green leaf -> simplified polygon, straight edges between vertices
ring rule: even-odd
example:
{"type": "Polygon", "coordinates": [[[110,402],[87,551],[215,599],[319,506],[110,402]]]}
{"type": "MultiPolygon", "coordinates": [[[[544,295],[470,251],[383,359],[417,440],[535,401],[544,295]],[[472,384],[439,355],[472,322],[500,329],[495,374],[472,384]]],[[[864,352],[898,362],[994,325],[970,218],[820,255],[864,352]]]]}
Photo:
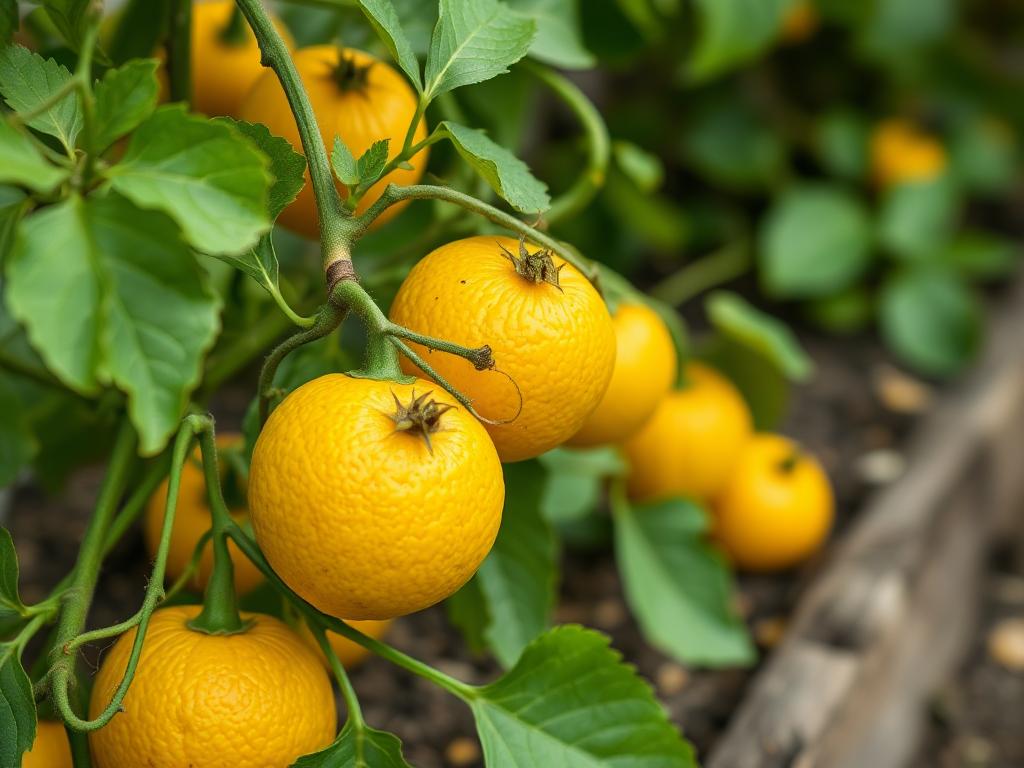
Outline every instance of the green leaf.
{"type": "Polygon", "coordinates": [[[679,499],[634,508],[623,497],[613,500],[616,538],[616,557],[626,597],[648,642],[683,663],[712,667],[748,665],[757,658],[744,623],[733,608],[734,590],[726,559],[708,543],[709,523],[706,513],[693,502],[679,499]]]}
{"type": "Polygon", "coordinates": [[[392,734],[365,726],[356,729],[349,718],[334,744],[319,752],[302,757],[293,764],[292,768],[411,768],[402,755],[400,740],[392,734]]]}
{"type": "Polygon", "coordinates": [[[871,225],[867,212],[857,199],[842,189],[822,184],[797,187],[790,190],[775,202],[763,222],[760,234],[760,258],[761,280],[768,294],[780,298],[805,298],[829,295],[847,288],[862,275],[870,262],[872,238],[871,225]]]}
{"type": "Polygon", "coordinates": [[[5,528],[0,527],[0,615],[6,612],[24,616],[26,609],[24,604],[20,599],[18,587],[19,577],[19,571],[17,555],[11,535],[5,528]]]}
{"type": "Polygon", "coordinates": [[[867,328],[873,320],[875,307],[871,293],[862,286],[855,286],[847,290],[821,299],[812,300],[804,305],[802,309],[811,322],[830,333],[837,334],[854,334],[867,328]]]}
{"type": "Polygon", "coordinates": [[[1021,262],[1021,249],[1014,241],[982,231],[963,232],[947,245],[943,253],[942,262],[952,267],[966,277],[979,280],[987,280],[1001,278],[1013,273],[1021,262]]]}
{"type": "Polygon", "coordinates": [[[898,356],[922,373],[939,376],[949,376],[961,370],[977,354],[982,336],[983,317],[979,301],[967,285],[949,270],[920,266],[906,271],[889,279],[883,287],[880,300],[879,319],[883,338],[898,356]]]}
{"type": "Polygon", "coordinates": [[[249,276],[272,295],[279,290],[279,263],[271,236],[265,233],[254,248],[241,254],[225,254],[213,255],[218,259],[229,264],[249,276]]]}
{"type": "Polygon", "coordinates": [[[876,0],[876,2],[864,5],[875,10],[863,32],[863,42],[867,50],[882,56],[900,56],[915,55],[920,47],[937,41],[946,35],[956,22],[956,0],[930,0],[924,4],[917,0],[876,0]]]}
{"type": "Polygon", "coordinates": [[[616,447],[607,446],[591,450],[578,450],[558,448],[544,454],[538,459],[549,473],[543,496],[541,507],[545,518],[556,523],[578,520],[592,513],[601,499],[603,487],[607,478],[623,475],[626,468],[623,460],[616,447]]]}
{"type": "Polygon", "coordinates": [[[786,163],[786,149],[778,134],[763,122],[762,118],[748,106],[731,99],[714,101],[698,111],[683,137],[683,148],[688,162],[700,173],[717,184],[742,191],[767,187],[775,183],[784,171],[786,163]]]}
{"type": "Polygon", "coordinates": [[[403,29],[397,12],[390,0],[359,0],[359,5],[366,17],[388,49],[393,58],[410,79],[418,91],[422,92],[423,86],[419,63],[410,42],[403,29]]]}
{"type": "Polygon", "coordinates": [[[860,180],[866,176],[868,165],[868,148],[870,129],[866,119],[857,112],[846,110],[835,110],[824,115],[815,126],[814,146],[822,165],[832,174],[845,179],[860,180]]]}
{"type": "Polygon", "coordinates": [[[376,141],[356,160],[347,146],[340,138],[336,136],[331,159],[333,169],[338,179],[344,184],[351,188],[365,188],[377,181],[388,161],[390,140],[386,139],[376,141]]]}
{"type": "Polygon", "coordinates": [[[114,63],[119,65],[134,59],[151,57],[166,34],[167,22],[170,16],[168,9],[170,0],[127,0],[121,7],[115,20],[112,15],[104,25],[115,24],[112,34],[104,45],[114,63]]]}
{"type": "Polygon", "coordinates": [[[22,221],[9,262],[5,296],[12,313],[23,322],[33,345],[56,375],[77,391],[94,393],[101,384],[113,383],[128,394],[129,415],[138,430],[143,454],[157,453],[180,420],[190,393],[199,380],[202,357],[217,335],[219,303],[204,283],[201,270],[170,219],[159,213],[138,209],[119,195],[68,199],[22,221]]]}
{"type": "Polygon", "coordinates": [[[789,380],[775,361],[767,357],[759,350],[748,345],[746,341],[723,335],[715,335],[697,350],[697,357],[715,368],[733,382],[740,391],[750,408],[756,429],[761,432],[775,429],[784,421],[790,401],[792,387],[789,380]]]}
{"type": "Polygon", "coordinates": [[[68,43],[73,50],[78,50],[83,40],[89,24],[88,14],[93,4],[92,0],[41,0],[41,3],[46,10],[54,25],[68,43]]]}
{"type": "Polygon", "coordinates": [[[36,722],[36,711],[31,682],[22,666],[15,647],[13,643],[0,643],[0,766],[20,766],[23,753],[30,749],[35,738],[36,722]]]}
{"type": "Polygon", "coordinates": [[[0,118],[0,183],[11,183],[39,192],[50,192],[70,176],[68,171],[52,165],[43,158],[30,138],[16,129],[6,120],[0,118]]]}
{"type": "Polygon", "coordinates": [[[95,87],[97,135],[96,144],[99,151],[103,151],[119,138],[134,130],[155,110],[159,94],[159,85],[156,74],[160,62],[155,59],[136,59],[117,69],[108,70],[101,81],[95,87]]]}
{"type": "Polygon", "coordinates": [[[20,20],[17,0],[0,0],[0,44],[8,44],[19,27],[20,20]]]}
{"type": "Polygon", "coordinates": [[[529,52],[532,57],[557,67],[567,69],[584,69],[594,66],[596,59],[584,46],[577,0],[507,0],[509,6],[524,16],[536,22],[537,32],[529,52]]]}
{"type": "Polygon", "coordinates": [[[969,191],[989,195],[1003,192],[1016,181],[1019,165],[1018,150],[1013,131],[1011,127],[989,116],[983,115],[972,115],[954,122],[949,142],[949,156],[953,174],[961,185],[969,191]]]}
{"type": "Polygon", "coordinates": [[[107,172],[110,186],[140,207],[160,210],[171,216],[181,228],[187,241],[199,250],[213,254],[239,253],[255,246],[259,236],[270,227],[267,202],[271,179],[266,156],[229,124],[187,114],[182,105],[168,105],[160,108],[135,131],[122,161],[107,172]]]}
{"type": "Polygon", "coordinates": [[[509,66],[524,57],[529,50],[536,31],[536,23],[530,19],[525,19],[497,0],[440,0],[438,21],[433,34],[426,64],[426,97],[429,101],[444,93],[463,86],[484,81],[507,72],[509,66]]]}
{"type": "Polygon", "coordinates": [[[608,638],[596,632],[572,625],[551,629],[527,647],[516,666],[497,682],[479,689],[470,702],[488,768],[534,768],[539,765],[578,768],[697,768],[693,749],[670,723],[647,683],[608,646],[608,638]]]}
{"type": "Polygon", "coordinates": [[[294,200],[304,186],[306,163],[305,156],[296,151],[288,140],[273,134],[262,124],[235,120],[227,117],[215,119],[215,122],[224,122],[234,127],[251,141],[270,160],[270,171],[274,180],[268,194],[268,210],[272,222],[294,200]]]}
{"type": "MultiPolygon", "coordinates": [[[[35,109],[65,86],[71,78],[71,72],[52,59],[45,59],[21,46],[13,45],[0,49],[0,90],[9,106],[17,113],[26,114],[35,109]]],[[[30,127],[58,139],[69,153],[74,148],[77,137],[83,126],[83,117],[77,93],[71,92],[55,104],[27,122],[30,127]]]]}
{"type": "Polygon", "coordinates": [[[17,224],[28,209],[31,202],[25,193],[15,187],[0,185],[0,274],[5,263],[7,254],[13,242],[14,233],[17,224]]]}
{"type": "Polygon", "coordinates": [[[754,57],[772,42],[780,29],[785,13],[794,0],[697,0],[701,21],[697,43],[689,61],[688,72],[693,80],[705,80],[754,57]]]}
{"type": "Polygon", "coordinates": [[[536,179],[525,164],[510,152],[492,141],[482,132],[445,120],[436,127],[434,135],[449,139],[462,157],[493,189],[515,209],[526,214],[539,215],[551,205],[546,185],[536,179]]]}
{"type": "Polygon", "coordinates": [[[716,291],[706,299],[705,308],[712,325],[722,334],[757,352],[771,362],[790,379],[797,382],[806,380],[813,371],[813,363],[800,346],[796,338],[787,326],[777,319],[758,310],[736,294],[724,291],[716,291]]]}
{"type": "Polygon", "coordinates": [[[896,185],[888,190],[882,203],[879,226],[879,237],[882,244],[892,255],[909,260],[933,260],[949,239],[956,225],[960,202],[954,186],[947,177],[932,181],[896,185]]]}
{"type": "Polygon", "coordinates": [[[613,152],[616,164],[619,169],[638,189],[645,193],[652,193],[661,187],[665,175],[664,166],[659,157],[628,141],[616,140],[613,144],[613,152]]]}
{"type": "MultiPolygon", "coordinates": [[[[26,410],[8,378],[0,378],[0,489],[14,481],[22,467],[30,462],[35,453],[36,447],[26,410]]],[[[3,560],[4,553],[0,550],[0,571],[5,567],[3,560]]],[[[3,594],[0,594],[0,615],[2,612],[3,594]]]]}

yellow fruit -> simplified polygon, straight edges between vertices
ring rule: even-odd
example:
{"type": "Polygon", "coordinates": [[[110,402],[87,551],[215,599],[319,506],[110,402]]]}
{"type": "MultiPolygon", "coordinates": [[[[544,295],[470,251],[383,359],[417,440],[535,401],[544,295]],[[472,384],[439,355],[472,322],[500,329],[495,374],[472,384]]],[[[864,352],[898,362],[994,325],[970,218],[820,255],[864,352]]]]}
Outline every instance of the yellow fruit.
{"type": "MultiPolygon", "coordinates": [[[[478,372],[470,362],[452,355],[431,352],[419,345],[411,345],[442,376],[471,399],[477,412],[487,419],[506,423],[486,426],[503,461],[512,462],[534,457],[564,442],[577,433],[606,391],[615,362],[615,333],[606,306],[590,282],[570,264],[527,243],[522,245],[529,257],[523,260],[520,242],[509,237],[477,235],[438,247],[412,269],[395,298],[390,314],[392,321],[419,333],[470,347],[490,346],[497,369],[478,372]]],[[[402,366],[411,373],[419,370],[405,358],[402,366]]]]}
{"type": "MultiPolygon", "coordinates": [[[[362,646],[336,633],[327,631],[327,639],[342,665],[347,669],[351,669],[358,665],[371,653],[362,646]]],[[[393,622],[389,620],[380,621],[372,620],[347,622],[351,627],[375,639],[381,639],[386,633],[393,622]]],[[[329,664],[325,656],[321,653],[319,645],[304,621],[300,626],[299,633],[311,648],[315,649],[324,664],[329,664]]]]}
{"type": "MultiPolygon", "coordinates": [[[[245,633],[216,636],[190,630],[185,623],[199,613],[200,606],[177,606],[156,611],[152,616],[134,679],[120,711],[107,726],[89,734],[96,768],[185,768],[261,768],[291,765],[298,757],[319,750],[331,742],[336,731],[336,712],[331,683],[320,661],[297,634],[277,619],[261,614],[242,614],[255,622],[245,633]]],[[[136,631],[132,630],[119,639],[102,663],[91,694],[90,715],[94,718],[109,702],[124,673],[136,631]]]]}
{"type": "Polygon", "coordinates": [[[879,186],[886,187],[902,183],[923,182],[937,178],[946,169],[947,159],[944,147],[937,139],[921,130],[909,121],[901,119],[891,119],[882,122],[876,127],[871,137],[870,153],[873,178],[879,186]]]}
{"type": "MultiPolygon", "coordinates": [[[[198,447],[183,467],[171,541],[166,564],[166,575],[169,582],[175,581],[186,569],[198,541],[211,527],[211,515],[207,501],[207,492],[201,464],[201,456],[198,447]]],[[[165,479],[148,502],[144,527],[144,537],[150,557],[155,557],[163,524],[168,483],[165,479]]],[[[234,567],[235,587],[241,593],[247,593],[263,582],[263,575],[250,560],[238,550],[234,542],[229,541],[229,549],[234,567]]],[[[213,568],[213,546],[208,542],[201,557],[198,570],[189,583],[189,588],[200,592],[204,590],[213,568]]],[[[243,438],[236,434],[221,434],[217,441],[220,448],[238,448],[243,438]]],[[[248,514],[245,509],[232,510],[232,516],[237,523],[244,526],[248,521],[248,514]]],[[[225,469],[222,461],[219,468],[225,469]]]]}
{"type": "Polygon", "coordinates": [[[256,444],[250,470],[249,501],[256,538],[272,567],[295,592],[324,612],[344,619],[386,619],[424,609],[453,593],[470,578],[489,551],[499,528],[504,496],[504,482],[498,457],[483,427],[436,384],[420,380],[410,385],[331,374],[310,381],[290,394],[271,414],[256,444]]]}
{"type": "Polygon", "coordinates": [[[641,430],[625,443],[624,448],[629,465],[628,492],[631,498],[640,501],[662,500],[674,497],[685,497],[704,500],[716,495],[726,482],[741,448],[753,433],[752,417],[742,396],[728,380],[710,368],[692,361],[685,368],[686,386],[667,395],[641,430]]]}
{"type": "Polygon", "coordinates": [[[70,746],[65,729],[62,723],[51,721],[41,720],[37,722],[36,736],[30,751],[24,754],[21,764],[23,768],[72,768],[73,764],[70,746]]]}
{"type": "Polygon", "coordinates": [[[826,474],[814,458],[804,453],[790,440],[775,434],[760,434],[749,440],[741,452],[730,477],[715,504],[715,536],[739,568],[765,571],[781,569],[797,564],[817,550],[825,540],[832,523],[834,504],[832,491],[826,474]]]}
{"type": "Polygon", "coordinates": [[[616,338],[616,357],[611,380],[599,404],[586,420],[582,428],[567,443],[574,447],[588,447],[622,442],[639,430],[654,412],[660,402],[671,388],[677,374],[677,356],[671,335],[659,315],[645,304],[621,304],[612,317],[616,338]]]}
{"type": "MultiPolygon", "coordinates": [[[[401,151],[406,133],[417,108],[417,97],[403,76],[390,66],[361,51],[322,45],[296,50],[293,60],[307,92],[328,152],[333,151],[334,137],[338,135],[357,159],[377,140],[390,139],[391,158],[401,151]]],[[[299,133],[287,100],[275,74],[268,70],[255,84],[245,99],[241,111],[241,119],[265,124],[271,132],[289,140],[297,151],[302,151],[299,133]]],[[[313,239],[319,238],[318,217],[307,170],[307,183],[297,198],[280,216],[280,222],[294,231],[313,239]]],[[[413,185],[423,176],[429,153],[424,148],[410,160],[411,169],[397,169],[368,190],[356,209],[360,214],[380,197],[388,183],[413,185]]],[[[374,224],[382,224],[400,211],[401,203],[388,209],[374,224]]],[[[416,143],[427,137],[426,122],[421,120],[413,138],[416,143]]]]}

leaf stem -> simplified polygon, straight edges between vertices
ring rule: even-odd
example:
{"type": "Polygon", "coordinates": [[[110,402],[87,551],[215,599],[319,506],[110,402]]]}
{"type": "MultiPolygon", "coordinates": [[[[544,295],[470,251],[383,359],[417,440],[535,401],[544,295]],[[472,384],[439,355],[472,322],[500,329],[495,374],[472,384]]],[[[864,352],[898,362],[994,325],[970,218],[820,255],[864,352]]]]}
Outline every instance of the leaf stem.
{"type": "Polygon", "coordinates": [[[744,239],[729,244],[708,255],[693,261],[655,285],[649,292],[651,296],[672,306],[679,306],[700,293],[739,277],[749,269],[751,258],[748,244],[744,239]]]}
{"type": "Polygon", "coordinates": [[[349,720],[356,729],[361,730],[366,726],[358,698],[347,673],[329,642],[324,629],[319,623],[306,619],[307,625],[328,662],[338,683],[347,707],[349,720]]]}

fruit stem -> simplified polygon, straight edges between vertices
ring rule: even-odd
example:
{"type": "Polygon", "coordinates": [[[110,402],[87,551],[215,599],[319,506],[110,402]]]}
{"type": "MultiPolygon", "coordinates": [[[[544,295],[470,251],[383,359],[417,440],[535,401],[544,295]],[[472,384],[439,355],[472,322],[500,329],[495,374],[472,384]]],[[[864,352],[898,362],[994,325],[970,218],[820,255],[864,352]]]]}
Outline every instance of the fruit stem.
{"type": "Polygon", "coordinates": [[[192,0],[174,0],[170,3],[169,14],[169,34],[166,46],[170,96],[170,101],[181,101],[191,104],[192,99],[191,66],[191,56],[192,0]]]}
{"type": "Polygon", "coordinates": [[[337,304],[350,310],[359,317],[365,328],[367,335],[366,356],[363,369],[349,373],[356,377],[403,382],[411,380],[401,370],[398,354],[390,342],[391,323],[362,286],[357,282],[350,280],[343,280],[336,283],[331,294],[331,304],[337,304]]]}
{"type": "Polygon", "coordinates": [[[348,719],[356,729],[361,730],[365,727],[365,722],[357,695],[345,670],[333,648],[327,639],[325,630],[319,623],[306,619],[306,623],[327,660],[338,683],[348,711],[348,719]]]}
{"type": "Polygon", "coordinates": [[[584,130],[588,153],[587,166],[571,187],[553,201],[544,218],[549,225],[574,216],[589,204],[604,185],[611,154],[611,143],[607,127],[598,109],[576,84],[550,67],[525,58],[518,65],[532,74],[549,88],[575,115],[584,130]]]}
{"type": "Polygon", "coordinates": [[[790,474],[796,469],[802,457],[802,454],[799,447],[794,447],[792,451],[778,464],[778,470],[783,474],[790,474]]]}

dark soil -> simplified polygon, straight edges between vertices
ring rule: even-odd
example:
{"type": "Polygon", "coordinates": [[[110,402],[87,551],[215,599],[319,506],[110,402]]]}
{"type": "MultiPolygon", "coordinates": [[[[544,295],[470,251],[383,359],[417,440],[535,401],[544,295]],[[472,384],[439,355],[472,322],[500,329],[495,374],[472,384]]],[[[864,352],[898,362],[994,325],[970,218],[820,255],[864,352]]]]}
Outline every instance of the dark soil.
{"type": "MultiPolygon", "coordinates": [[[[839,516],[836,534],[841,534],[875,482],[893,479],[900,469],[899,447],[914,417],[908,412],[928,405],[910,381],[913,398],[899,397],[908,382],[890,368],[886,357],[871,341],[842,341],[811,336],[802,340],[819,367],[816,378],[794,396],[794,410],[784,430],[821,458],[835,485],[839,516]]],[[[625,604],[610,550],[566,552],[558,621],[580,622],[611,634],[614,644],[654,685],[672,718],[703,753],[715,742],[744,692],[753,671],[690,671],[646,646],[625,604]]],[[[373,658],[352,673],[369,724],[397,733],[404,741],[407,759],[420,768],[481,765],[469,711],[437,688],[373,658]]],[[[29,484],[15,494],[8,522],[21,558],[24,599],[38,601],[71,565],[98,485],[98,469],[79,472],[60,498],[48,498],[29,484]]],[[[1024,709],[1024,679],[1004,685],[997,669],[990,669],[982,648],[953,687],[955,694],[929,740],[929,751],[920,766],[967,765],[963,762],[939,763],[939,755],[958,754],[962,744],[981,739],[1006,753],[1008,762],[982,763],[994,766],[1024,765],[1020,714],[1024,709]]],[[[467,682],[485,682],[498,672],[492,661],[472,658],[440,607],[397,621],[389,638],[394,645],[467,682]]],[[[828,551],[796,573],[741,579],[741,605],[762,648],[767,651],[784,632],[786,618],[802,590],[828,556],[828,551]]],[[[140,602],[149,567],[140,534],[131,533],[108,561],[92,620],[98,626],[129,616],[140,602]]],[[[213,407],[220,425],[238,425],[247,396],[241,392],[213,407]]],[[[991,616],[1004,609],[993,604],[991,616]]]]}

